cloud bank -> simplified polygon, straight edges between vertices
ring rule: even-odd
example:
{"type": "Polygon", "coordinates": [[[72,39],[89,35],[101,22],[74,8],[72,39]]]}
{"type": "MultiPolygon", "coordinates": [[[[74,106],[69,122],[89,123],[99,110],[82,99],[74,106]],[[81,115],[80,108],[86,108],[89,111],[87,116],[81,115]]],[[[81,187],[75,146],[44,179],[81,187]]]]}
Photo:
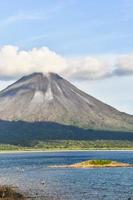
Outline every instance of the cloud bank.
{"type": "Polygon", "coordinates": [[[133,75],[133,54],[126,55],[108,56],[109,57],[103,56],[90,56],[70,58],[64,57],[51,50],[47,47],[38,48],[34,48],[31,50],[21,50],[15,46],[4,46],[0,48],[0,79],[4,79],[15,78],[31,73],[36,72],[42,72],[44,73],[49,72],[53,72],[58,73],[68,78],[79,79],[83,80],[88,79],[100,79],[109,77],[114,76],[122,76],[133,75]]]}

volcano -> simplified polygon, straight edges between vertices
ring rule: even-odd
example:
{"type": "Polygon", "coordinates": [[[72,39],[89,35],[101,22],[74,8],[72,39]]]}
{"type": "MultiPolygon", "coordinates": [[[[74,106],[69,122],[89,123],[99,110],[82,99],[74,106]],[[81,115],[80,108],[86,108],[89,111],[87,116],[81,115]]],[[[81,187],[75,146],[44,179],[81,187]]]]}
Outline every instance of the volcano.
{"type": "Polygon", "coordinates": [[[121,112],[89,95],[75,87],[74,85],[57,74],[53,73],[45,73],[47,74],[39,73],[34,73],[23,77],[17,81],[0,92],[0,120],[9,121],[13,121],[38,122],[53,122],[65,125],[73,125],[77,127],[105,130],[120,130],[133,131],[133,116],[121,112]]]}

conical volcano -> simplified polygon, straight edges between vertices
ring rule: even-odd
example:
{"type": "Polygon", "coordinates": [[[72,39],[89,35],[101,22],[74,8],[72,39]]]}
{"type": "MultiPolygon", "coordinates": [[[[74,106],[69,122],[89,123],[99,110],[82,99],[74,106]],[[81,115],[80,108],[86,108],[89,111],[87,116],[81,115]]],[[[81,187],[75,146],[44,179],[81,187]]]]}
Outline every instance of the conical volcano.
{"type": "Polygon", "coordinates": [[[69,82],[57,74],[53,73],[45,73],[47,74],[39,73],[34,73],[23,77],[2,91],[0,93],[0,119],[8,121],[18,121],[18,120],[30,122],[56,122],[61,124],[72,125],[85,128],[103,129],[114,130],[128,130],[133,131],[133,116],[120,112],[114,108],[81,91],[69,82]]]}

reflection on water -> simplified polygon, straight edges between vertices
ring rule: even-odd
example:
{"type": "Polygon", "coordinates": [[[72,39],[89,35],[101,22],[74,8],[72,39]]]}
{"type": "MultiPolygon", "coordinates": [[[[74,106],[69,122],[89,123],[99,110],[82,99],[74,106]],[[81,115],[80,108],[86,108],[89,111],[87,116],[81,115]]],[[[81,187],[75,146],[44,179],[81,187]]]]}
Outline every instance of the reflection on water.
{"type": "Polygon", "coordinates": [[[109,159],[131,163],[133,163],[133,152],[117,152],[77,152],[43,153],[33,153],[11,154],[0,154],[0,183],[5,184],[10,184],[15,185],[21,188],[25,191],[31,196],[38,196],[38,198],[36,199],[44,199],[45,196],[55,197],[55,199],[70,200],[123,200],[128,200],[129,197],[133,198],[133,168],[115,168],[93,169],[82,169],[48,168],[49,165],[53,165],[70,164],[82,161],[89,159],[109,159]],[[42,198],[39,196],[43,196],[42,198]]]}

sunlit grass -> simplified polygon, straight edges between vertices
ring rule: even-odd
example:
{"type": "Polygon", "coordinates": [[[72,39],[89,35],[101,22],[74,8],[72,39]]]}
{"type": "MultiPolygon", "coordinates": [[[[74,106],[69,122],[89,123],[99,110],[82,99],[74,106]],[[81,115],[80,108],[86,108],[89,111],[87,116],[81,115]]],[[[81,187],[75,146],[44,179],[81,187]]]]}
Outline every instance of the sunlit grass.
{"type": "Polygon", "coordinates": [[[91,160],[90,159],[89,164],[94,165],[107,165],[112,163],[112,161],[110,160],[91,160]]]}

